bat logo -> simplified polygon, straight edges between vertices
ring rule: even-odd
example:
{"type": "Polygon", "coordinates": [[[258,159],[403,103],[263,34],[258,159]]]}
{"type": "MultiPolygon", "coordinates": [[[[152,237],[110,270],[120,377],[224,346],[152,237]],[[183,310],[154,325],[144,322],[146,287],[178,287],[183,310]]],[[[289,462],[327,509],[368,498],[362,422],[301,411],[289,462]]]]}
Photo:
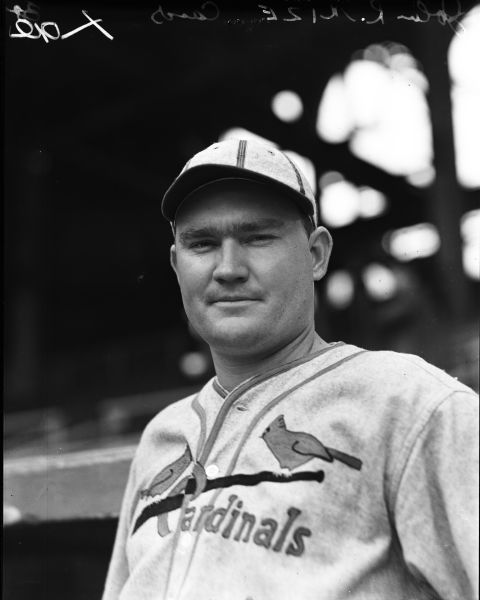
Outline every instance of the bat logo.
{"type": "Polygon", "coordinates": [[[362,461],[359,459],[332,448],[324,446],[321,441],[311,434],[303,432],[289,431],[286,426],[284,415],[280,415],[270,423],[261,436],[279,463],[281,468],[294,469],[316,457],[329,462],[337,460],[350,467],[357,470],[361,470],[362,465],[362,461]]]}

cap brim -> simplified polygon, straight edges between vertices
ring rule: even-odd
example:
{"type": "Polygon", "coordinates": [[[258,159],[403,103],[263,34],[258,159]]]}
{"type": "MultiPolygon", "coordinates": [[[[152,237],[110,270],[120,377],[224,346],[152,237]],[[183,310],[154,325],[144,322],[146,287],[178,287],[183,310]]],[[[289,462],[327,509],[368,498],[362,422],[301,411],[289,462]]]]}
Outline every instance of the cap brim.
{"type": "Polygon", "coordinates": [[[171,222],[175,220],[175,215],[179,206],[187,196],[197,188],[210,182],[223,178],[234,177],[254,180],[266,184],[281,191],[296,204],[302,213],[313,218],[313,208],[310,201],[301,193],[297,192],[287,185],[269,177],[247,169],[228,165],[213,164],[195,166],[180,174],[168,189],[163,197],[161,209],[164,217],[171,222]]]}

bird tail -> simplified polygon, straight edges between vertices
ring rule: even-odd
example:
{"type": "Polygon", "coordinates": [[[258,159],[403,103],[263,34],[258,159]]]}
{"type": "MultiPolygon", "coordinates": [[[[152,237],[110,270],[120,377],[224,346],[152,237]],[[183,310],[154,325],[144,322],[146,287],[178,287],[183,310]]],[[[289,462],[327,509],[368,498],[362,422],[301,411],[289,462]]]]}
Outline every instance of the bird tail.
{"type": "Polygon", "coordinates": [[[352,468],[357,470],[361,470],[362,464],[361,460],[344,453],[335,449],[331,448],[327,448],[328,451],[333,458],[343,463],[352,468]]]}

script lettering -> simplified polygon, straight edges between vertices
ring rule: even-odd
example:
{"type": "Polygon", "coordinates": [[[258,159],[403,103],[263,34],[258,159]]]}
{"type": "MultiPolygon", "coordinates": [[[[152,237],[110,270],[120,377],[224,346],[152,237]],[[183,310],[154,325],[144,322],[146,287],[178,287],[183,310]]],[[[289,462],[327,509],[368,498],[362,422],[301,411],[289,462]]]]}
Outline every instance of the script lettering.
{"type": "Polygon", "coordinates": [[[446,7],[445,0],[442,0],[441,7],[439,10],[431,12],[428,9],[425,3],[421,0],[417,0],[416,4],[417,12],[412,15],[398,15],[397,20],[406,20],[418,23],[427,23],[433,18],[443,26],[447,25],[455,32],[465,29],[459,20],[466,12],[461,10],[461,6],[459,0],[456,3],[456,12],[452,14],[449,14],[446,7]]]}
{"type": "Polygon", "coordinates": [[[200,6],[200,10],[193,10],[189,12],[184,11],[180,12],[165,10],[161,4],[158,8],[151,16],[151,20],[156,24],[161,25],[167,21],[170,22],[176,19],[202,21],[213,21],[219,18],[220,12],[216,3],[210,0],[208,0],[200,6]]]}
{"type": "Polygon", "coordinates": [[[269,7],[265,5],[259,4],[258,7],[262,9],[262,12],[267,15],[268,15],[266,19],[268,21],[277,20],[277,17],[274,11],[269,7]]]}
{"type": "Polygon", "coordinates": [[[302,20],[300,16],[295,12],[294,13],[295,7],[293,7],[289,6],[288,8],[287,6],[287,10],[293,18],[287,18],[283,19],[285,22],[300,21],[302,20]]]}
{"type": "Polygon", "coordinates": [[[375,24],[379,22],[384,25],[384,21],[383,10],[381,6],[379,1],[375,0],[370,0],[370,6],[373,10],[377,12],[377,17],[373,20],[368,20],[364,22],[369,25],[371,24],[375,24]]]}
{"type": "Polygon", "coordinates": [[[82,30],[93,25],[95,27],[110,40],[113,40],[113,36],[99,25],[103,19],[92,19],[85,10],[80,11],[86,18],[88,22],[65,34],[61,35],[60,30],[56,22],[52,21],[48,21],[37,23],[39,16],[38,7],[32,3],[28,2],[26,11],[16,4],[12,9],[7,8],[7,11],[15,14],[16,18],[15,27],[17,33],[13,33],[9,29],[9,38],[16,38],[39,39],[41,36],[45,42],[49,44],[49,40],[67,39],[82,30]]]}

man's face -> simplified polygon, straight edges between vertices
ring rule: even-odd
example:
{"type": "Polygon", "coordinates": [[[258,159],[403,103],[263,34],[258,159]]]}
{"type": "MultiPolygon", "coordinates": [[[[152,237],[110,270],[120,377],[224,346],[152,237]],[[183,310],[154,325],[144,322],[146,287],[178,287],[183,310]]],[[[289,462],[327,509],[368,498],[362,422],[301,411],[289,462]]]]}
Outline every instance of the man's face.
{"type": "Polygon", "coordinates": [[[324,266],[318,267],[318,248],[312,250],[298,210],[292,202],[267,186],[242,180],[233,182],[216,182],[192,194],[177,213],[175,243],[171,252],[172,265],[178,278],[185,310],[192,325],[211,347],[213,351],[224,355],[249,357],[266,355],[279,349],[313,326],[314,292],[313,281],[322,277],[325,271],[330,250],[330,237],[324,228],[328,247],[322,250],[324,266]]]}

